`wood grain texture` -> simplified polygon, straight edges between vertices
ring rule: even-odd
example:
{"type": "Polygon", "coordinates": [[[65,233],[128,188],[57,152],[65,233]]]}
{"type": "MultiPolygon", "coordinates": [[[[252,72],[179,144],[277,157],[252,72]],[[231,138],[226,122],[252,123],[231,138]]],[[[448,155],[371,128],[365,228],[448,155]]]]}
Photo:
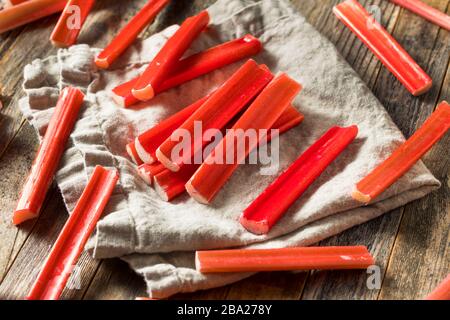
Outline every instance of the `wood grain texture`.
{"type": "MultiPolygon", "coordinates": [[[[263,273],[234,284],[220,288],[175,296],[176,299],[370,299],[421,298],[431,291],[449,271],[448,243],[449,239],[449,145],[450,139],[447,135],[425,158],[425,163],[444,185],[439,191],[363,225],[354,228],[321,243],[321,245],[337,245],[366,244],[376,257],[382,272],[383,281],[381,290],[369,290],[366,285],[367,273],[361,272],[263,273]]],[[[4,106],[0,113],[0,234],[2,241],[0,248],[0,298],[24,298],[66,218],[66,214],[61,197],[55,187],[49,193],[41,217],[17,229],[10,224],[11,213],[17,201],[18,190],[25,178],[37,147],[37,140],[34,130],[23,120],[16,103],[23,94],[20,88],[23,67],[34,59],[43,57],[56,53],[47,40],[57,19],[53,16],[0,36],[0,81],[4,106]]],[[[395,78],[361,42],[335,18],[330,9],[341,0],[291,0],[292,4],[323,34],[332,42],[378,97],[404,134],[408,136],[423,122],[440,100],[449,99],[450,69],[449,33],[415,15],[384,0],[359,0],[365,7],[375,5],[381,9],[383,24],[428,73],[434,80],[433,88],[426,94],[418,98],[412,97],[395,78]]],[[[62,299],[130,299],[146,295],[143,281],[119,260],[96,261],[85,252],[77,265],[80,276],[77,288],[65,289],[62,299]]],[[[79,42],[101,47],[107,43],[147,0],[128,1],[98,1],[80,35],[79,42]]],[[[174,0],[142,35],[146,37],[211,5],[215,0],[197,1],[174,0]]],[[[450,0],[425,0],[442,11],[449,10],[450,0]]]]}

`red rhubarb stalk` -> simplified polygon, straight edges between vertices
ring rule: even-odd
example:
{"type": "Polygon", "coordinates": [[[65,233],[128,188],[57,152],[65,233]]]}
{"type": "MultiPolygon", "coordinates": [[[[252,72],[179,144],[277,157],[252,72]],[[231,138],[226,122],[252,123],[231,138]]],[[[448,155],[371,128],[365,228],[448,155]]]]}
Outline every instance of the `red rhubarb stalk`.
{"type": "Polygon", "coordinates": [[[95,4],[95,0],[69,0],[57,24],[51,35],[50,40],[54,46],[64,48],[72,46],[77,40],[78,36],[85,21],[94,4],[95,4]],[[75,14],[79,14],[79,21],[75,21],[74,16],[75,14]],[[79,22],[79,25],[75,25],[79,22]]]}
{"type": "Polygon", "coordinates": [[[153,184],[154,177],[158,174],[166,170],[167,170],[161,163],[157,162],[156,163],[150,164],[144,164],[140,165],[137,169],[138,173],[143,180],[149,185],[152,186],[153,184]]]}
{"type": "Polygon", "coordinates": [[[269,83],[266,87],[250,106],[218,145],[186,184],[186,191],[198,202],[206,204],[210,203],[215,196],[225,184],[239,165],[258,144],[264,137],[260,134],[261,130],[269,130],[288,107],[300,91],[301,87],[298,83],[291,79],[286,74],[282,74],[269,83]],[[248,144],[244,136],[238,136],[238,131],[247,132],[250,131],[256,131],[258,135],[258,139],[250,139],[248,144]],[[223,158],[228,160],[216,163],[213,159],[220,153],[223,158]],[[232,161],[228,161],[230,154],[234,155],[232,161]],[[243,150],[242,154],[238,154],[240,150],[243,150]]]}
{"type": "Polygon", "coordinates": [[[437,25],[450,31],[450,16],[442,12],[435,8],[430,6],[423,2],[418,0],[389,0],[392,2],[407,9],[424,18],[437,25]]]}
{"type": "Polygon", "coordinates": [[[172,136],[165,141],[156,151],[156,155],[159,161],[172,171],[178,171],[183,165],[191,162],[195,155],[202,152],[203,147],[209,142],[201,135],[196,135],[194,130],[200,123],[202,127],[202,134],[206,133],[210,129],[222,130],[258,93],[270,82],[273,76],[267,68],[259,66],[252,60],[248,60],[245,64],[232,75],[220,88],[216,90],[202,106],[179,128],[173,132],[172,136]],[[190,134],[190,143],[172,158],[172,154],[174,150],[179,149],[179,144],[186,144],[186,141],[178,142],[178,136],[186,136],[186,132],[190,134]]]}
{"type": "Polygon", "coordinates": [[[146,101],[153,98],[157,89],[174,69],[176,69],[180,59],[193,42],[206,27],[209,22],[209,15],[207,11],[203,11],[196,16],[188,18],[185,21],[175,33],[166,43],[147,68],[136,83],[131,93],[139,100],[146,101]]]}
{"type": "Polygon", "coordinates": [[[432,80],[420,67],[401,46],[364,8],[357,0],[347,0],[346,1],[334,7],[333,11],[337,17],[341,21],[366,44],[369,48],[381,61],[414,96],[421,95],[430,89],[432,85],[432,80]]]}
{"type": "Polygon", "coordinates": [[[66,87],[61,93],[56,107],[47,129],[32,167],[31,172],[25,184],[16,209],[13,216],[13,223],[17,225],[27,220],[37,217],[58,166],[61,157],[65,148],[66,143],[76,121],[81,106],[83,102],[84,96],[80,90],[70,87],[66,87]]]}
{"type": "Polygon", "coordinates": [[[441,139],[450,127],[450,105],[445,101],[438,105],[436,110],[414,134],[404,143],[393,152],[393,154],[378,166],[367,176],[358,183],[352,195],[354,199],[364,203],[368,203],[377,197],[402,176],[438,141],[441,139]]]}
{"type": "MultiPolygon", "coordinates": [[[[170,201],[176,197],[182,194],[186,191],[185,186],[196,170],[198,169],[199,165],[193,164],[184,166],[179,172],[173,172],[167,169],[166,169],[154,176],[154,180],[155,188],[160,197],[166,201],[170,201]]],[[[274,129],[278,129],[279,133],[280,134],[284,133],[301,123],[305,117],[292,106],[289,106],[278,119],[273,126],[274,129]]],[[[271,137],[270,134],[267,140],[270,141],[271,137]]]]}
{"type": "Polygon", "coordinates": [[[450,300],[450,273],[439,286],[429,295],[424,299],[428,300],[450,300]]]}
{"type": "Polygon", "coordinates": [[[209,97],[208,95],[187,107],[170,117],[166,119],[137,137],[134,142],[136,151],[139,158],[145,163],[150,164],[157,161],[156,155],[156,151],[161,144],[169,138],[173,132],[177,129],[195,112],[202,106],[209,97]]]}
{"type": "Polygon", "coordinates": [[[196,269],[203,273],[244,272],[285,271],[312,270],[364,269],[374,264],[374,260],[365,246],[351,246],[347,247],[305,247],[274,249],[246,249],[224,250],[196,251],[196,269]]]}
{"type": "Polygon", "coordinates": [[[95,59],[96,65],[100,68],[107,69],[136,39],[146,26],[150,24],[161,11],[169,2],[171,0],[150,0],[130,21],[119,33],[112,41],[95,59]]]}
{"type": "Polygon", "coordinates": [[[58,300],[73,269],[83,249],[85,244],[93,230],[105,207],[118,180],[118,174],[116,170],[107,170],[101,166],[97,166],[83,193],[77,203],[74,210],[67,221],[56,241],[28,296],[29,300],[58,300]]]}
{"type": "Polygon", "coordinates": [[[30,0],[4,9],[0,11],[0,34],[26,24],[61,11],[63,10],[68,0],[30,0]]]}
{"type": "Polygon", "coordinates": [[[358,129],[355,125],[347,128],[333,127],[308,149],[261,194],[243,213],[240,218],[240,223],[249,231],[255,234],[265,234],[269,232],[272,227],[285,213],[289,208],[357,136],[358,129]]]}
{"type": "MultiPolygon", "coordinates": [[[[259,53],[262,49],[262,44],[258,39],[250,35],[243,36],[245,37],[230,41],[182,59],[174,70],[163,82],[159,88],[155,88],[157,94],[175,87],[206,74],[223,67],[243,59],[259,53]]],[[[128,107],[139,102],[132,94],[132,90],[139,78],[138,77],[113,89],[114,98],[119,105],[124,107],[128,107]]]]}

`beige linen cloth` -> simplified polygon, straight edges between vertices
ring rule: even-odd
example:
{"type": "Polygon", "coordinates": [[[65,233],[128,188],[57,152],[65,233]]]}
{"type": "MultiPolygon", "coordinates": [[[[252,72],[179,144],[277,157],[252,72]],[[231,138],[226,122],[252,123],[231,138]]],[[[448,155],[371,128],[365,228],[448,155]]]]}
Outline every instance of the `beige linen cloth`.
{"type": "Polygon", "coordinates": [[[290,209],[268,235],[258,236],[247,232],[238,222],[239,215],[276,176],[261,176],[257,165],[242,165],[210,206],[200,205],[185,195],[170,203],[164,202],[140,179],[126,153],[125,146],[139,133],[210,92],[226,80],[243,62],[219,70],[159,95],[151,101],[127,110],[121,108],[112,100],[110,91],[117,85],[138,75],[178,26],[172,26],[142,42],[137,42],[109,71],[97,70],[92,60],[98,50],[80,44],[43,60],[36,60],[24,69],[26,98],[21,100],[21,110],[41,134],[49,120],[61,89],[68,85],[80,87],[87,93],[85,106],[74,129],[56,177],[67,207],[71,211],[95,165],[115,167],[120,171],[120,181],[89,245],[95,258],[119,257],[127,261],[131,268],[144,277],[151,297],[163,298],[174,294],[224,285],[249,276],[249,274],[202,275],[194,269],[194,250],[246,246],[261,248],[310,245],[426,195],[440,185],[421,162],[378,198],[376,203],[366,206],[352,200],[350,195],[355,183],[389,155],[394,148],[403,142],[404,138],[383,107],[331,43],[321,35],[284,1],[220,0],[208,9],[212,17],[211,27],[194,45],[190,53],[251,33],[260,38],[264,45],[264,52],[255,57],[258,62],[267,64],[273,72],[284,71],[304,85],[304,89],[294,104],[305,116],[305,122],[280,138],[280,171],[285,168],[328,129],[335,125],[345,126],[358,124],[359,136],[290,209]]]}

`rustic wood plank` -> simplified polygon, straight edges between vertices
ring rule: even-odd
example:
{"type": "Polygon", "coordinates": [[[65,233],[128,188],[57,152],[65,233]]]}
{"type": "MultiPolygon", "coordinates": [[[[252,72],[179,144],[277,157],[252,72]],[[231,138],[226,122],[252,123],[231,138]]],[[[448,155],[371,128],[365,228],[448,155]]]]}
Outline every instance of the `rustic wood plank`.
{"type": "Polygon", "coordinates": [[[108,300],[133,300],[137,297],[146,297],[147,295],[144,281],[128,267],[126,263],[117,259],[107,259],[102,262],[86,293],[83,297],[85,299],[108,300]]]}
{"type": "Polygon", "coordinates": [[[228,286],[221,287],[208,290],[203,290],[191,293],[186,293],[178,294],[172,297],[170,297],[170,299],[177,300],[225,300],[232,285],[228,285],[228,286]]]}
{"type": "Polygon", "coordinates": [[[26,173],[31,166],[37,146],[37,138],[31,125],[26,123],[9,147],[7,152],[1,161],[0,170],[0,236],[2,240],[2,244],[0,247],[0,282],[4,276],[12,261],[33,227],[35,222],[26,223],[23,227],[19,229],[12,225],[12,214],[18,199],[18,187],[24,183],[26,173]]]}

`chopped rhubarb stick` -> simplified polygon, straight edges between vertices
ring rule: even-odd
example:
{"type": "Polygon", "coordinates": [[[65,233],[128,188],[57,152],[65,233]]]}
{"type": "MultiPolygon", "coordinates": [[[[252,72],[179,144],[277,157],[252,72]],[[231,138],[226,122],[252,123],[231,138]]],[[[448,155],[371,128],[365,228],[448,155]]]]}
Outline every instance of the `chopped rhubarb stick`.
{"type": "Polygon", "coordinates": [[[140,77],[137,77],[118,86],[112,89],[112,97],[120,107],[127,108],[133,105],[139,103],[137,102],[141,102],[133,96],[131,91],[139,78],[140,77]]]}
{"type": "Polygon", "coordinates": [[[96,65],[100,68],[107,69],[136,39],[146,26],[150,24],[161,11],[169,2],[171,0],[150,0],[128,23],[111,42],[95,59],[96,65]]]}
{"type": "Polygon", "coordinates": [[[355,125],[347,128],[333,127],[308,149],[285,171],[244,211],[240,218],[240,223],[249,231],[255,234],[265,234],[269,232],[272,227],[284,214],[289,208],[307,189],[321,174],[356,137],[358,129],[355,125]]]}
{"type": "MultiPolygon", "coordinates": [[[[155,88],[157,94],[175,87],[206,74],[250,56],[258,54],[262,48],[261,42],[256,38],[250,35],[247,35],[239,39],[233,40],[198,53],[181,60],[178,64],[173,74],[168,77],[162,84],[160,88],[155,88]]],[[[139,102],[132,94],[132,90],[139,78],[139,76],[113,89],[113,98],[122,107],[128,107],[139,102]]]]}
{"type": "Polygon", "coordinates": [[[239,165],[260,142],[265,136],[261,134],[261,130],[267,131],[272,128],[276,121],[289,106],[293,100],[301,90],[301,85],[291,79],[286,74],[282,74],[269,83],[266,87],[250,106],[209,156],[186,184],[186,190],[195,200],[201,203],[206,204],[210,203],[215,196],[225,184],[239,165]],[[256,132],[255,139],[249,139],[248,143],[244,135],[239,135],[239,132],[256,132]],[[218,155],[227,161],[213,161],[218,155]]]}
{"type": "Polygon", "coordinates": [[[403,144],[395,150],[393,154],[378,166],[367,176],[357,184],[355,190],[352,194],[353,198],[363,203],[368,203],[377,197],[402,176],[440,139],[450,127],[450,105],[444,101],[438,106],[436,110],[414,134],[403,144]]]}
{"type": "Polygon", "coordinates": [[[109,170],[97,165],[86,187],[56,241],[27,298],[30,300],[58,300],[75,265],[83,249],[85,244],[93,230],[107,203],[118,180],[118,174],[116,170],[109,170]]]}
{"type": "Polygon", "coordinates": [[[27,220],[37,217],[55,173],[69,136],[77,119],[78,113],[83,102],[84,96],[80,90],[71,87],[67,87],[62,91],[58,102],[32,167],[31,172],[25,184],[16,209],[13,216],[13,223],[17,225],[27,220]]]}
{"type": "Polygon", "coordinates": [[[156,151],[156,155],[159,161],[172,171],[177,172],[183,165],[191,162],[195,155],[197,155],[208,142],[202,135],[195,134],[198,125],[201,124],[203,133],[208,132],[209,129],[221,130],[242,110],[246,107],[251,100],[272,80],[273,76],[266,67],[258,66],[255,61],[250,59],[240,68],[218,89],[209,98],[182,126],[173,132],[172,136],[167,139],[156,151]],[[172,152],[180,147],[179,144],[187,144],[184,142],[178,142],[178,135],[184,136],[188,132],[192,138],[189,146],[184,146],[180,152],[175,154],[175,159],[172,159],[172,152]]]}
{"type": "Polygon", "coordinates": [[[172,72],[170,77],[162,83],[161,88],[157,92],[165,91],[203,75],[243,59],[258,54],[262,49],[262,44],[258,39],[249,34],[248,34],[238,39],[232,40],[187,57],[179,61],[174,72],[172,72]]]}
{"type": "Polygon", "coordinates": [[[88,15],[92,8],[95,3],[95,0],[69,0],[56,26],[51,35],[50,40],[54,46],[64,48],[72,46],[76,41],[83,25],[88,15]],[[79,25],[76,25],[72,22],[69,21],[72,20],[75,13],[79,15],[79,25]]]}
{"type": "Polygon", "coordinates": [[[246,272],[283,271],[314,270],[362,269],[366,269],[370,266],[374,264],[374,260],[365,246],[350,246],[346,247],[305,247],[274,249],[244,249],[224,250],[196,251],[196,269],[202,273],[246,272]]]}
{"type": "Polygon", "coordinates": [[[450,273],[439,286],[429,295],[424,299],[426,300],[450,300],[450,273]]]}
{"type": "Polygon", "coordinates": [[[432,85],[432,80],[409,55],[401,46],[364,8],[360,3],[355,0],[348,0],[336,6],[333,10],[336,16],[354,33],[358,36],[381,61],[414,96],[421,95],[430,89],[432,85]]]}
{"type": "Polygon", "coordinates": [[[424,18],[437,25],[450,31],[450,16],[442,12],[437,9],[432,7],[421,1],[417,0],[389,0],[392,2],[407,9],[424,18]]]}
{"type": "Polygon", "coordinates": [[[135,140],[135,147],[139,158],[145,163],[150,164],[157,161],[155,153],[159,146],[170,137],[173,132],[177,129],[194,113],[205,103],[209,96],[206,96],[187,107],[170,117],[166,119],[137,137],[135,140]]]}
{"type": "MultiPolygon", "coordinates": [[[[170,201],[176,197],[182,194],[186,191],[185,186],[194,173],[198,169],[199,165],[193,164],[184,166],[179,172],[173,172],[167,169],[163,171],[154,177],[155,188],[160,197],[166,201],[170,201]]],[[[271,128],[278,129],[279,133],[280,134],[284,133],[301,123],[305,117],[292,106],[287,108],[271,128]]],[[[269,141],[273,137],[269,135],[267,140],[269,141]]]]}
{"type": "Polygon", "coordinates": [[[0,34],[18,27],[63,10],[68,0],[30,0],[25,2],[5,9],[0,11],[0,34]]]}
{"type": "Polygon", "coordinates": [[[170,74],[176,69],[179,61],[185,52],[191,45],[201,32],[205,29],[209,22],[209,15],[207,11],[202,11],[201,13],[193,17],[188,18],[185,21],[175,33],[166,43],[141,76],[132,90],[133,96],[142,101],[146,101],[152,99],[159,87],[167,77],[170,74]]]}
{"type": "Polygon", "coordinates": [[[134,141],[126,145],[126,150],[129,155],[134,163],[138,165],[142,165],[143,163],[143,162],[137,153],[137,152],[134,141]]]}
{"type": "Polygon", "coordinates": [[[138,173],[143,180],[150,186],[154,185],[153,184],[154,177],[158,174],[162,172],[167,170],[161,163],[157,162],[156,163],[150,164],[144,164],[140,165],[137,169],[138,173]]]}

